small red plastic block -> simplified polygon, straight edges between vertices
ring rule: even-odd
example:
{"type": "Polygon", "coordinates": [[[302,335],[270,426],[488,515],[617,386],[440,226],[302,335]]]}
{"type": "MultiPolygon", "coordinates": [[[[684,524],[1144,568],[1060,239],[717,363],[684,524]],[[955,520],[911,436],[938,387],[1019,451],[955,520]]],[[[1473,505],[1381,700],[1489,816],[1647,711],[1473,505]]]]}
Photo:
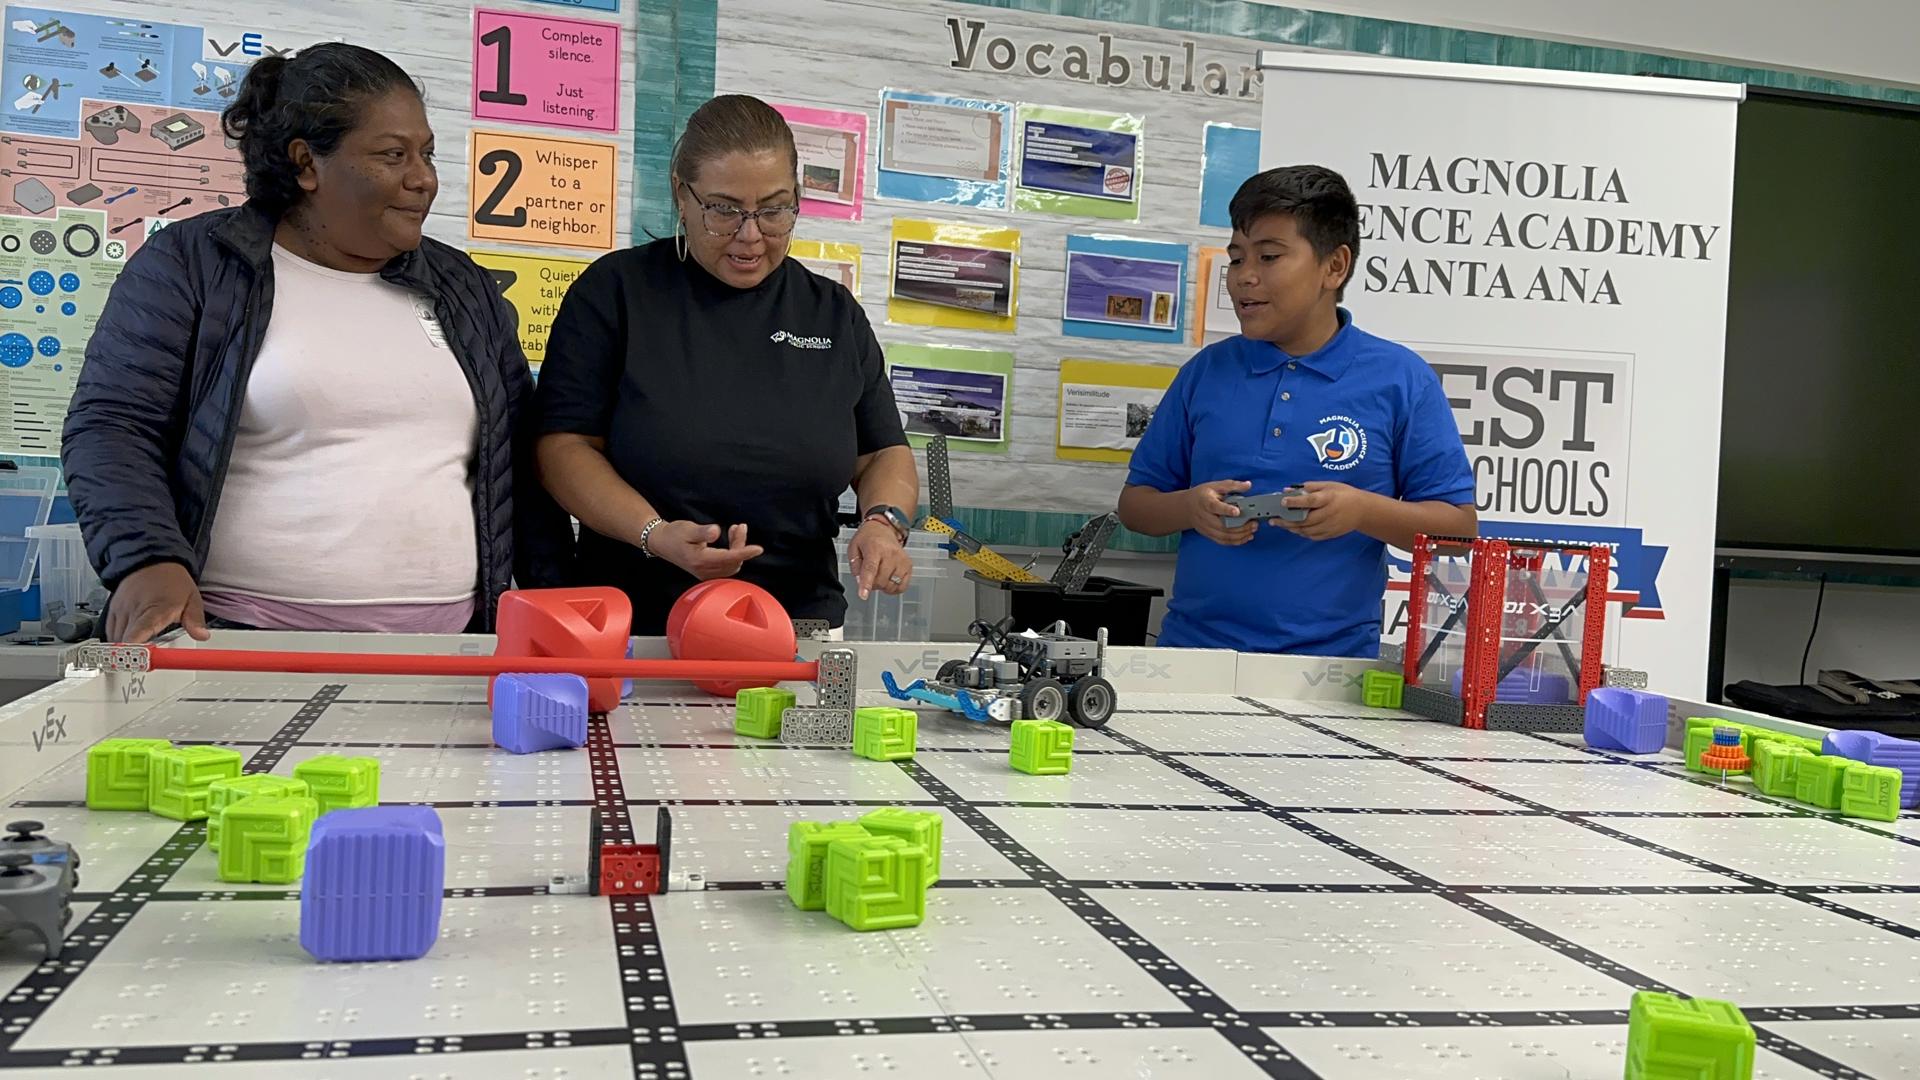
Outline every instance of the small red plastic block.
{"type": "MultiPolygon", "coordinates": [[[[497,607],[497,655],[567,659],[623,660],[627,655],[632,616],[631,602],[625,593],[612,587],[569,589],[517,590],[504,593],[497,607]]],[[[617,678],[589,679],[589,712],[604,713],[618,709],[621,693],[621,680],[617,678]]],[[[489,704],[493,697],[489,682],[489,704]]]]}
{"type": "Polygon", "coordinates": [[[656,894],[662,892],[658,845],[648,844],[609,844],[600,848],[600,895],[621,896],[656,894]]]}

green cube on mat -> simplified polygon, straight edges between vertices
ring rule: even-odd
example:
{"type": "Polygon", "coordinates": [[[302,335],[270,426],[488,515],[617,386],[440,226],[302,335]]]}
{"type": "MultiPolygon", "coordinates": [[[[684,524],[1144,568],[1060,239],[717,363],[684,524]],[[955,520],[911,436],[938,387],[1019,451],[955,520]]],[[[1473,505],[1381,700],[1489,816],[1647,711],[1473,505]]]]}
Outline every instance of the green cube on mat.
{"type": "Polygon", "coordinates": [[[166,739],[115,738],[100,741],[89,749],[87,758],[86,805],[91,810],[115,810],[144,811],[149,809],[149,776],[150,756],[153,751],[172,748],[172,744],[166,739]]]}
{"type": "Polygon", "coordinates": [[[1023,719],[1012,722],[1009,763],[1016,770],[1033,775],[1063,775],[1070,771],[1072,761],[1073,727],[1056,721],[1023,719]]]}
{"type": "Polygon", "coordinates": [[[1756,1041],[1755,1032],[1737,1007],[1724,1001],[1680,998],[1674,995],[1651,991],[1638,991],[1632,997],[1625,1080],[1752,1080],[1756,1041]]]}
{"type": "Polygon", "coordinates": [[[896,836],[866,837],[833,840],[828,846],[826,877],[826,911],[856,931],[899,929],[918,925],[925,917],[927,885],[927,851],[896,836]]]}
{"type": "Polygon", "coordinates": [[[1362,675],[1362,703],[1369,708],[1401,709],[1405,679],[1401,674],[1371,668],[1362,675]]]}
{"type": "Polygon", "coordinates": [[[747,688],[736,693],[735,730],[737,734],[755,738],[770,739],[779,737],[783,712],[796,704],[797,698],[795,692],[776,688],[747,688]]]}
{"type": "Polygon", "coordinates": [[[1689,771],[1702,772],[1708,771],[1701,762],[1702,756],[1712,742],[1712,733],[1715,725],[1723,725],[1727,722],[1707,717],[1688,717],[1686,721],[1686,733],[1684,743],[1685,766],[1689,771]]]}
{"type": "Polygon", "coordinates": [[[292,884],[302,877],[311,828],[319,813],[318,803],[310,797],[253,796],[227,806],[220,811],[224,840],[218,863],[221,881],[239,883],[292,884]]]}
{"type": "Polygon", "coordinates": [[[1856,762],[1844,771],[1840,810],[1844,816],[1894,822],[1899,816],[1899,802],[1903,771],[1897,768],[1873,766],[1856,762]]]}
{"type": "Polygon", "coordinates": [[[788,839],[789,860],[786,881],[788,895],[795,906],[803,910],[824,910],[826,906],[825,880],[828,846],[833,841],[866,837],[870,835],[861,825],[851,822],[802,822],[794,822],[789,828],[788,839]]]}
{"type": "Polygon", "coordinates": [[[377,758],[362,756],[320,755],[297,764],[293,771],[294,777],[307,783],[322,816],[334,810],[377,806],[378,802],[380,764],[377,758]]]}
{"type": "Polygon", "coordinates": [[[869,834],[879,836],[895,836],[924,848],[927,853],[927,882],[932,885],[940,875],[943,816],[937,812],[912,810],[898,807],[888,807],[869,812],[859,819],[859,823],[869,834]]]}
{"type": "Polygon", "coordinates": [[[1796,797],[1799,801],[1825,809],[1839,809],[1845,781],[1844,773],[1856,763],[1849,759],[1831,755],[1815,755],[1799,764],[1796,779],[1796,797]]]}
{"type": "Polygon", "coordinates": [[[207,843],[209,850],[217,854],[220,849],[222,830],[222,811],[233,804],[256,796],[273,798],[306,797],[310,795],[309,785],[303,780],[260,773],[243,775],[236,778],[216,780],[209,788],[207,843]]]}
{"type": "Polygon", "coordinates": [[[1757,788],[1765,795],[1789,798],[1797,797],[1798,772],[1805,759],[1817,756],[1807,750],[1795,740],[1763,738],[1755,741],[1752,756],[1751,776],[1757,788]]]}
{"type": "Polygon", "coordinates": [[[244,758],[241,753],[230,748],[197,745],[153,750],[149,756],[148,797],[149,811],[160,816],[183,822],[205,819],[209,813],[209,788],[216,781],[240,776],[244,758]]]}
{"type": "Polygon", "coordinates": [[[910,760],[915,755],[917,736],[917,714],[910,710],[887,707],[868,707],[855,710],[853,747],[856,755],[878,761],[910,760]]]}

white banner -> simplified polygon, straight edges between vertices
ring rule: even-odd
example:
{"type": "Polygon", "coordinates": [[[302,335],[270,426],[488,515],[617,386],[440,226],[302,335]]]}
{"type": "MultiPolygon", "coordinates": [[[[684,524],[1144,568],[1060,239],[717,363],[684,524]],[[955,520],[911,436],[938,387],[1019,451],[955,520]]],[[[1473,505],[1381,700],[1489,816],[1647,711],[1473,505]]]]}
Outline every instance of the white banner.
{"type": "MultiPolygon", "coordinates": [[[[1742,88],[1732,85],[1269,51],[1261,55],[1265,92],[1261,166],[1320,163],[1345,175],[1363,208],[1359,260],[1345,299],[1362,328],[1417,349],[1440,374],[1476,475],[1482,535],[1602,543],[1615,549],[1607,663],[1648,671],[1655,689],[1697,697],[1704,691],[1717,479],[1735,121],[1742,88]]],[[[1383,626],[1389,641],[1403,637],[1405,566],[1388,593],[1383,626]]]]}

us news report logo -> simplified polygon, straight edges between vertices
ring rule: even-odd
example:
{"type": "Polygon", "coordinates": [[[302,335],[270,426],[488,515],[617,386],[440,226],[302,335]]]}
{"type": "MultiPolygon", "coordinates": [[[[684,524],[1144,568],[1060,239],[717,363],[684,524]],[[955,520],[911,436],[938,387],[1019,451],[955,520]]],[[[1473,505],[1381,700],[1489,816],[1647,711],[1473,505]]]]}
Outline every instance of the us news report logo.
{"type": "Polygon", "coordinates": [[[805,337],[794,335],[787,331],[781,330],[775,332],[771,337],[771,341],[776,344],[784,342],[796,348],[819,350],[831,349],[833,344],[831,338],[823,337],[805,337]]]}
{"type": "Polygon", "coordinates": [[[1307,440],[1314,449],[1320,464],[1329,470],[1342,471],[1355,467],[1365,456],[1367,449],[1367,437],[1364,429],[1350,417],[1335,415],[1321,419],[1322,430],[1307,436],[1307,440]]]}

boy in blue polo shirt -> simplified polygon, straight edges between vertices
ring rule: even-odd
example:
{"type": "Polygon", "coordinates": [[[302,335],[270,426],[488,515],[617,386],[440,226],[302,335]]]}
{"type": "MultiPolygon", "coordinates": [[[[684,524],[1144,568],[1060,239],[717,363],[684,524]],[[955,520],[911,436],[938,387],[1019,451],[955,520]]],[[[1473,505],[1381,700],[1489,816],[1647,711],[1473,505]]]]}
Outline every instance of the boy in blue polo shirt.
{"type": "Polygon", "coordinates": [[[1377,657],[1387,544],[1407,551],[1418,534],[1471,536],[1477,531],[1474,478],[1448,403],[1435,372],[1413,351],[1360,330],[1339,303],[1358,257],[1357,203],[1343,177],[1320,166],[1297,166],[1263,171],[1243,184],[1230,204],[1229,286],[1242,334],[1203,349],[1184,366],[1168,390],[1134,453],[1118,511],[1125,526],[1148,535],[1181,534],[1173,593],[1158,645],[1359,657],[1377,657]],[[1285,504],[1309,510],[1305,522],[1223,526],[1219,518],[1239,514],[1221,495],[1276,493],[1293,484],[1306,489],[1285,504]]]}

